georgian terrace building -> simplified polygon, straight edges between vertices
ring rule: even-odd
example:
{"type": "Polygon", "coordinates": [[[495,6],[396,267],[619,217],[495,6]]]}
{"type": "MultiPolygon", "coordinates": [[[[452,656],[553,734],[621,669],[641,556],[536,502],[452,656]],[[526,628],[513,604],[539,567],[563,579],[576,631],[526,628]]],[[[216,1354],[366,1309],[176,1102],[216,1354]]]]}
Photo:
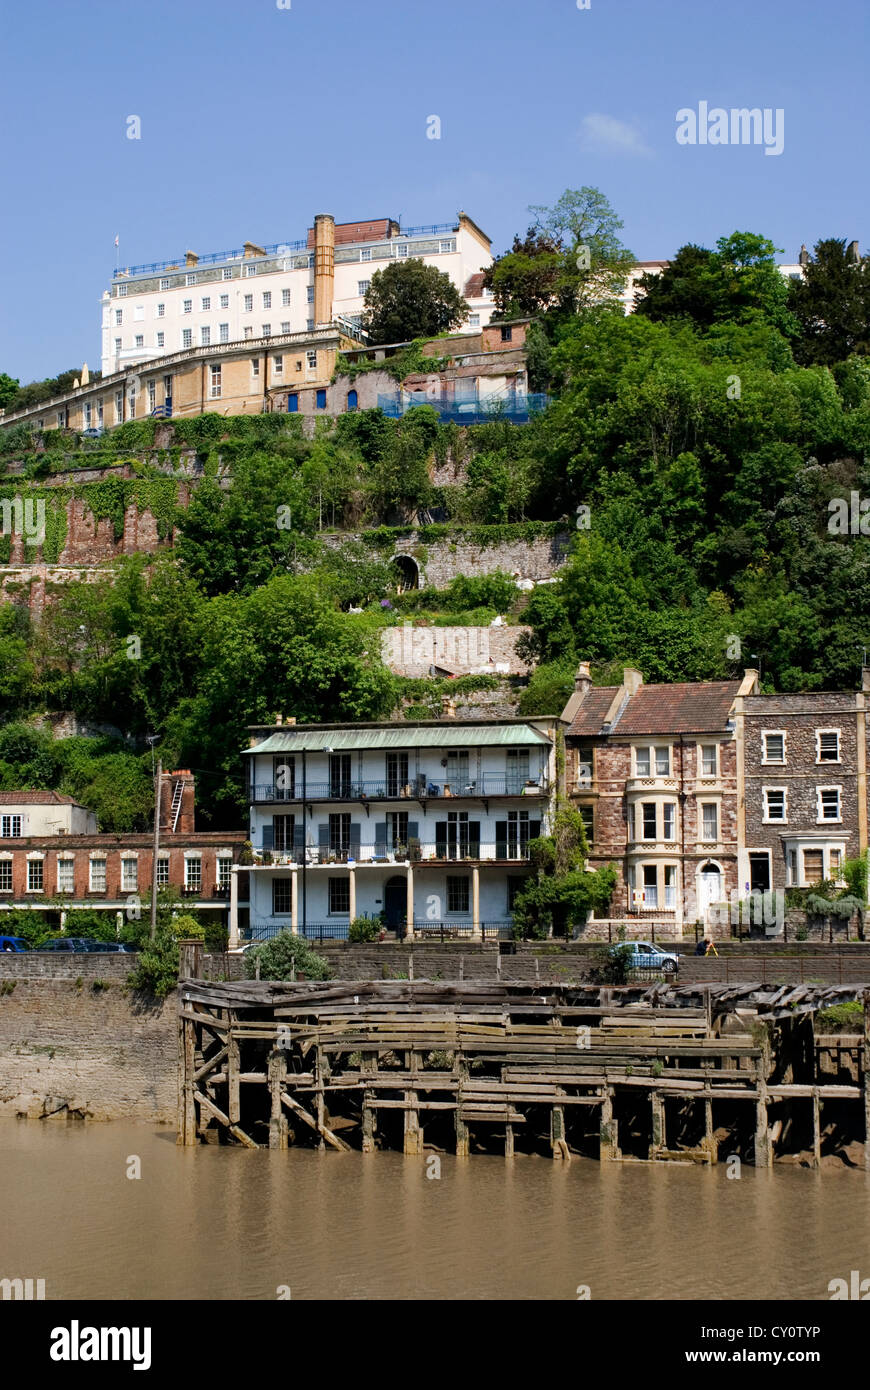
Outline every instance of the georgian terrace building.
{"type": "MultiPolygon", "coordinates": [[[[555,790],[555,718],[455,721],[448,706],[443,721],[296,726],[292,721],[253,729],[247,757],[253,866],[250,871],[250,935],[267,936],[284,927],[312,937],[344,937],[356,917],[380,918],[385,926],[408,938],[445,929],[477,939],[509,933],[514,898],[528,875],[528,842],[549,829],[555,790]]],[[[238,913],[231,909],[231,945],[238,937],[238,913]]]]}
{"type": "MultiPolygon", "coordinates": [[[[24,908],[42,912],[97,909],[118,913],[137,910],[137,903],[150,896],[153,858],[153,832],[117,834],[98,832],[95,813],[56,791],[33,790],[0,792],[0,934],[3,930],[3,913],[10,908],[24,908]]],[[[239,862],[244,842],[243,832],[194,831],[195,783],[189,771],[164,773],[160,801],[160,841],[157,866],[157,886],[173,886],[191,909],[214,911],[217,922],[227,921],[233,865],[239,862]]],[[[242,902],[248,898],[245,879],[240,884],[242,902]]]]}
{"type": "Polygon", "coordinates": [[[580,664],[573,693],[562,715],[566,728],[566,773],[568,794],[585,819],[592,868],[615,862],[620,873],[609,915],[615,918],[654,916],[657,923],[680,935],[684,923],[710,920],[713,906],[727,899],[738,884],[738,779],[735,701],[756,688],[756,672],[747,672],[742,681],[645,686],[640,672],[626,667],[621,686],[592,687],[589,666],[580,664]]]}

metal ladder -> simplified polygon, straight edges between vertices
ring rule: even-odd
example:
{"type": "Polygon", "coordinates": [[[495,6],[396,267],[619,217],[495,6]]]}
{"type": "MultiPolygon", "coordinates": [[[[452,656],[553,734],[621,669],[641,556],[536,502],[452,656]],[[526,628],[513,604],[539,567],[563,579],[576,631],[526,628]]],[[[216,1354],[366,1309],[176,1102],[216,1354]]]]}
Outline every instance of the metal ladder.
{"type": "Polygon", "coordinates": [[[181,806],[183,794],[183,782],[177,781],[174,786],[171,806],[172,824],[172,829],[174,833],[177,827],[181,806]]]}

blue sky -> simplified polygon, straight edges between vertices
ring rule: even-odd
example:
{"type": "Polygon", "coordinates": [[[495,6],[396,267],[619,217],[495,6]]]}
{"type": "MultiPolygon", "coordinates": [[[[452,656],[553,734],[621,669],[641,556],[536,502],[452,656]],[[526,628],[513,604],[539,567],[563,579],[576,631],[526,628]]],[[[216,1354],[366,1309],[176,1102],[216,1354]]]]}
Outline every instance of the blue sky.
{"type": "Polygon", "coordinates": [[[271,0],[90,1],[86,4],[16,5],[7,9],[1,106],[7,137],[0,233],[6,266],[0,318],[0,370],[26,381],[99,359],[100,295],[111,279],[118,233],[122,265],[238,246],[246,239],[272,243],[302,237],[316,212],[331,212],[340,220],[393,215],[408,225],[449,220],[462,207],[492,236],[496,253],[527,225],[527,206],[552,203],[566,187],[598,186],[624,219],[623,239],[640,260],[667,257],[688,240],[707,244],[736,229],[762,232],[795,259],[800,243],[835,235],[868,243],[867,85],[870,9],[865,0],[722,0],[592,0],[588,11],[569,0],[292,0],[288,10],[271,0]],[[761,146],[679,146],[675,140],[676,111],[699,104],[784,109],[784,153],[768,157],[761,146]],[[429,115],[442,119],[441,140],[425,138],[429,115]],[[127,139],[127,117],[141,118],[141,140],[127,139]]]}

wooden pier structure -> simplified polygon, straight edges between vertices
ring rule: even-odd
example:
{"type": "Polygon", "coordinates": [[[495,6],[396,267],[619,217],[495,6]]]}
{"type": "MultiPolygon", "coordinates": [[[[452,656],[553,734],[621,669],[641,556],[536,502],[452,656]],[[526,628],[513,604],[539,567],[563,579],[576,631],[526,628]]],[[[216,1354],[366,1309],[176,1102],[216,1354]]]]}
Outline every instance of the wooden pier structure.
{"type": "Polygon", "coordinates": [[[415,981],[244,982],[213,983],[197,978],[195,954],[188,951],[179,990],[179,1086],[178,1143],[223,1142],[285,1150],[291,1143],[367,1152],[383,1147],[420,1155],[426,1147],[463,1156],[473,1152],[546,1152],[563,1161],[576,1152],[609,1161],[632,1159],[713,1163],[734,1153],[765,1168],[785,1152],[801,1152],[820,1165],[826,1120],[832,1115],[849,1140],[863,1142],[864,1166],[870,1167],[870,1104],[864,1079],[870,1074],[870,1015],[864,987],[730,985],[626,987],[415,981]],[[863,1035],[816,1039],[813,1023],[817,1010],[856,997],[864,999],[863,1035]]]}

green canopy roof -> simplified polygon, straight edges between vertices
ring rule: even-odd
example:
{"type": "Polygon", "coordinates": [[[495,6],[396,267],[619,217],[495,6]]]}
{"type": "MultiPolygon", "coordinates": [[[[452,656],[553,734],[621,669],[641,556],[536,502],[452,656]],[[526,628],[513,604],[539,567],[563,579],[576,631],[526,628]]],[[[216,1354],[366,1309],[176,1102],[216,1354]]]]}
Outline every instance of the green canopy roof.
{"type": "Polygon", "coordinates": [[[504,723],[482,727],[454,724],[432,727],[404,726],[325,730],[307,729],[304,725],[274,733],[244,752],[250,754],[267,754],[362,750],[369,749],[456,748],[465,747],[550,745],[547,736],[529,725],[504,723]]]}

